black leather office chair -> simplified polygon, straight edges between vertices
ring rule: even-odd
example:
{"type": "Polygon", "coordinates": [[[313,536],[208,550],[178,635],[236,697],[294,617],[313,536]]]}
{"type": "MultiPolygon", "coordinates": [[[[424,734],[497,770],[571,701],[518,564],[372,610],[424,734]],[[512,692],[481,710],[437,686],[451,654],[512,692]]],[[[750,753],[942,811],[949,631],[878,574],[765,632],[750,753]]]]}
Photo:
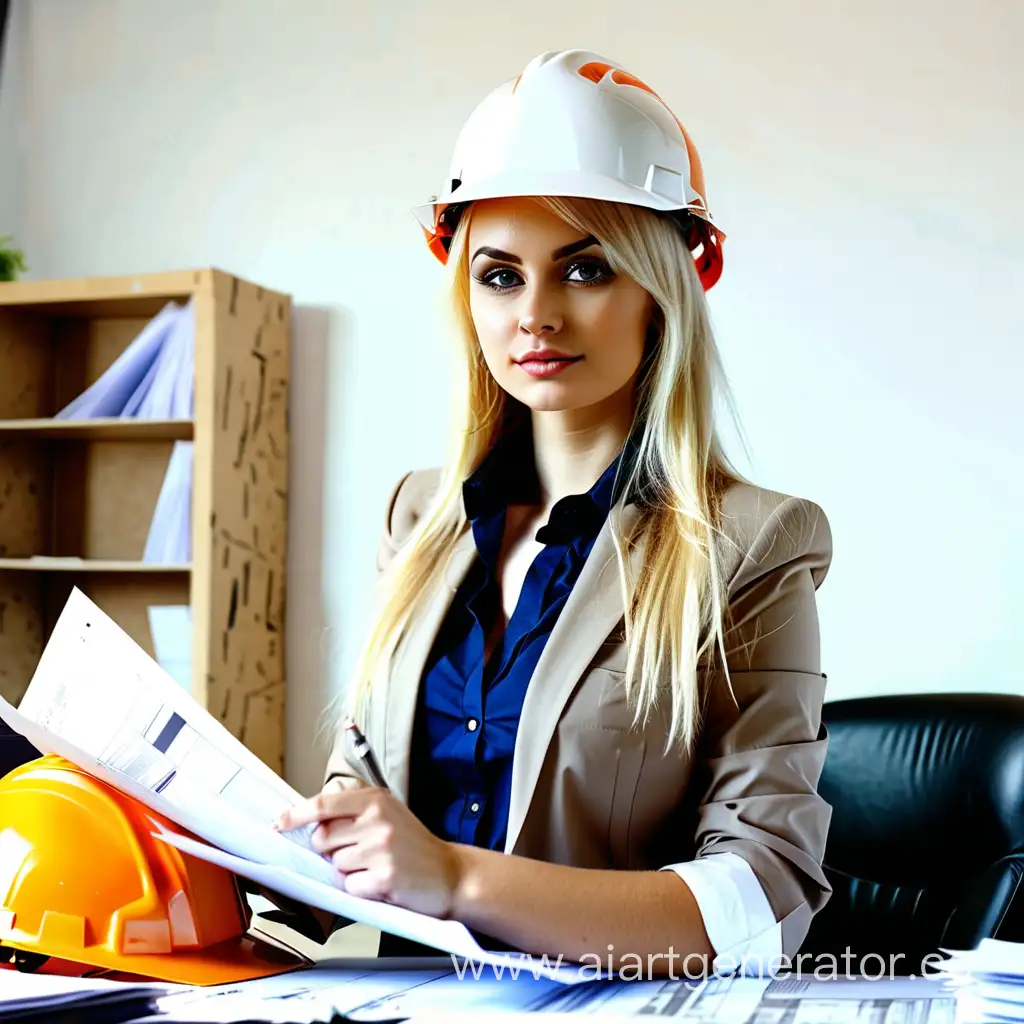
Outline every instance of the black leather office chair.
{"type": "MultiPolygon", "coordinates": [[[[921,974],[921,958],[942,948],[970,949],[986,936],[1024,942],[1024,696],[958,693],[892,695],[826,703],[823,718],[831,737],[819,791],[833,809],[824,865],[834,893],[814,920],[801,952],[842,956],[848,949],[855,958],[838,961],[839,971],[857,971],[860,958],[875,952],[899,974],[921,974]]],[[[871,975],[882,971],[877,959],[863,963],[871,975]]]]}

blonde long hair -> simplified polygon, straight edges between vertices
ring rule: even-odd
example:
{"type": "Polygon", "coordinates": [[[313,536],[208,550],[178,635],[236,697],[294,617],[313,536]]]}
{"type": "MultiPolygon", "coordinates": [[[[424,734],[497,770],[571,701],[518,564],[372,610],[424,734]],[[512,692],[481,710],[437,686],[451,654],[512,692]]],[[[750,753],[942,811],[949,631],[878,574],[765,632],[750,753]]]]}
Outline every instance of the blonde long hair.
{"type": "MultiPolygon", "coordinates": [[[[716,640],[725,665],[726,584],[720,572],[718,498],[731,481],[744,480],[725,457],[714,422],[714,397],[720,392],[735,417],[733,404],[712,332],[704,293],[681,231],[669,219],[636,206],[587,199],[535,197],[535,202],[581,232],[599,238],[611,268],[636,280],[655,299],[655,310],[636,393],[634,430],[639,444],[633,465],[624,460],[620,494],[642,486],[645,501],[630,536],[623,536],[612,526],[623,599],[627,661],[624,681],[637,723],[644,722],[663,699],[671,700],[668,741],[691,750],[700,724],[699,673],[702,659],[713,661],[716,640]],[[641,533],[647,532],[641,571],[633,573],[628,553],[641,533]]],[[[447,266],[453,319],[462,370],[456,386],[453,444],[435,495],[384,574],[378,614],[358,659],[348,694],[349,712],[362,720],[378,669],[386,662],[467,524],[460,487],[498,439],[510,399],[494,380],[484,361],[470,313],[467,241],[472,207],[462,217],[453,239],[447,266]]]]}

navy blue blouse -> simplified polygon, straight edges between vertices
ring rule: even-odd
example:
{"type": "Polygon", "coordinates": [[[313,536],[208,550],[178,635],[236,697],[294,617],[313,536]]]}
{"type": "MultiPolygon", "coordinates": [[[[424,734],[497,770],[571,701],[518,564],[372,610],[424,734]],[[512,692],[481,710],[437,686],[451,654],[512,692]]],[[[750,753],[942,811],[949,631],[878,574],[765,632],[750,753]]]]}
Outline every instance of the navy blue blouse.
{"type": "Polygon", "coordinates": [[[587,493],[565,496],[553,506],[548,522],[535,535],[543,546],[528,570],[512,616],[485,664],[485,640],[501,610],[498,562],[508,505],[536,503],[539,495],[530,428],[525,428],[499,442],[463,486],[463,499],[478,554],[455,596],[427,660],[419,691],[411,755],[409,806],[434,834],[446,840],[500,850],[504,847],[509,806],[513,755],[522,706],[530,679],[550,634],[615,499],[615,476],[622,452],[587,493]]]}

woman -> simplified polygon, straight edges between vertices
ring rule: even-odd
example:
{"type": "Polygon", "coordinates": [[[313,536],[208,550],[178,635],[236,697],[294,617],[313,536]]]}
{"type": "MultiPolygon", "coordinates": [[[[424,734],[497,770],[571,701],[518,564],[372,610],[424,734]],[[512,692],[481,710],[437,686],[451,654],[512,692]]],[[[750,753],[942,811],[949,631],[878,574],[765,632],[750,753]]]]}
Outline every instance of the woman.
{"type": "Polygon", "coordinates": [[[586,956],[669,956],[792,958],[830,891],[821,867],[830,810],[815,791],[826,748],[815,592],[831,564],[827,517],[810,501],[753,486],[728,465],[714,427],[711,405],[721,377],[704,295],[721,273],[721,236],[708,214],[699,158],[682,126],[650,88],[598,54],[571,51],[544,54],[477,108],[459,138],[446,195],[427,208],[429,246],[447,265],[466,370],[454,453],[443,470],[409,472],[390,498],[380,555],[377,616],[350,694],[353,714],[380,761],[389,789],[372,785],[345,729],[338,734],[323,792],[280,822],[284,829],[318,821],[314,842],[336,864],[346,891],[459,921],[506,946],[578,960],[586,956]]]}

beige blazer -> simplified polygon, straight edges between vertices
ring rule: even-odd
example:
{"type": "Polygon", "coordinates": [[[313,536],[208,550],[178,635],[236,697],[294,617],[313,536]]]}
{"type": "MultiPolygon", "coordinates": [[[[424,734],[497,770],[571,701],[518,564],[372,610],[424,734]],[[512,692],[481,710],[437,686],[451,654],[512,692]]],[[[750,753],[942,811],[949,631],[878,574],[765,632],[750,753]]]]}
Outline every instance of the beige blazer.
{"type": "MultiPolygon", "coordinates": [[[[654,716],[645,728],[634,730],[624,691],[623,605],[609,521],[605,523],[537,663],[524,701],[514,755],[506,853],[588,868],[653,869],[730,850],[744,859],[756,874],[781,926],[782,953],[795,955],[813,918],[831,892],[821,868],[831,810],[816,791],[828,741],[821,717],[826,678],[821,671],[815,594],[831,564],[831,534],[825,514],[811,501],[737,482],[723,494],[721,526],[732,542],[721,555],[734,624],[726,642],[735,702],[722,674],[701,680],[708,699],[698,749],[690,756],[665,751],[666,715],[654,716]]],[[[445,571],[440,571],[423,611],[401,639],[388,671],[377,682],[364,731],[396,796],[407,801],[411,735],[419,685],[429,652],[451,601],[477,552],[468,525],[445,571]]],[[[438,469],[406,474],[391,496],[377,564],[382,572],[413,527],[439,481],[438,469]]],[[[365,776],[343,730],[330,756],[326,776],[365,776]]],[[[620,506],[627,533],[639,512],[635,505],[620,506]]],[[[642,558],[643,540],[632,557],[642,558]]]]}

